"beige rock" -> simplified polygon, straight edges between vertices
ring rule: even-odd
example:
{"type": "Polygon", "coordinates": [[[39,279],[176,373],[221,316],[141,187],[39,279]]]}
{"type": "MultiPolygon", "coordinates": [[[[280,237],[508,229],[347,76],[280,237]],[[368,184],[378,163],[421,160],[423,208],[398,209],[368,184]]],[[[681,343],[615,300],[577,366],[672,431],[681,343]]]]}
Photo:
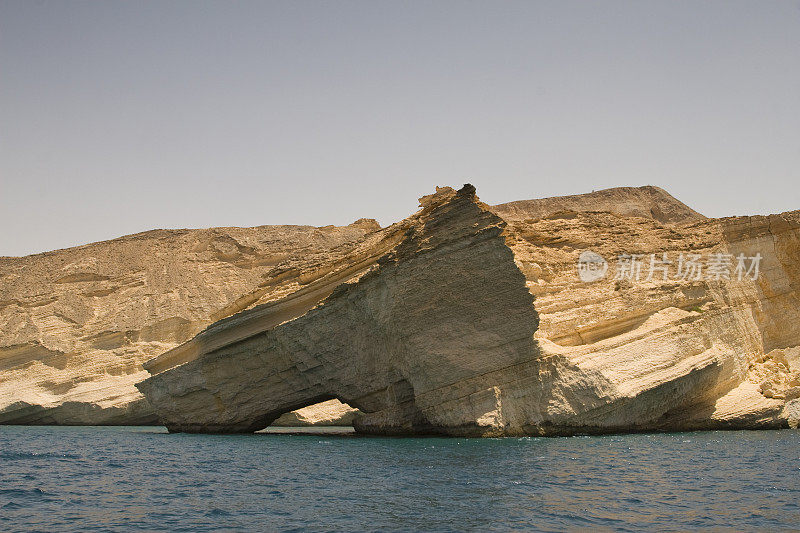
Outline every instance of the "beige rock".
{"type": "Polygon", "coordinates": [[[793,386],[785,391],[784,398],[787,402],[795,399],[800,398],[800,386],[793,386]]]}
{"type": "Polygon", "coordinates": [[[322,402],[317,404],[284,414],[277,419],[272,425],[286,427],[313,426],[352,426],[354,420],[359,411],[335,399],[322,402]]]}
{"type": "Polygon", "coordinates": [[[537,199],[515,201],[495,206],[491,209],[505,220],[514,222],[552,217],[562,219],[570,219],[575,217],[576,213],[595,212],[608,212],[627,217],[635,217],[651,219],[664,223],[682,223],[702,221],[704,217],[670,195],[662,189],[652,186],[643,187],[623,187],[600,190],[585,194],[537,199]]]}
{"type": "Polygon", "coordinates": [[[0,423],[113,424],[155,423],[159,418],[133,384],[140,382],[170,430],[249,431],[273,423],[345,423],[358,407],[357,430],[380,434],[543,435],[663,429],[766,428],[796,425],[800,364],[798,213],[708,220],[656,187],[614,189],[570,197],[514,202],[493,207],[480,203],[468,187],[459,193],[447,187],[421,199],[422,211],[384,230],[367,218],[346,227],[277,226],[158,231],[22,258],[0,258],[0,423]],[[578,256],[590,249],[612,262],[620,254],[727,252],[764,255],[759,281],[614,280],[612,272],[593,283],[581,283],[576,270],[578,256]]]}
{"type": "Polygon", "coordinates": [[[361,410],[354,423],[359,432],[384,434],[535,435],[714,428],[767,428],[788,426],[784,400],[777,398],[791,381],[800,337],[797,292],[800,255],[797,212],[769,216],[706,220],[654,189],[656,209],[632,213],[573,210],[536,218],[525,214],[499,218],[508,208],[490,208],[478,201],[470,185],[458,192],[445,188],[421,199],[421,211],[399,223],[365,237],[344,259],[326,266],[298,291],[263,295],[261,304],[212,325],[193,339],[144,365],[153,375],[138,385],[171,431],[243,432],[261,429],[286,412],[333,397],[361,410]],[[758,281],[721,279],[712,281],[660,279],[621,283],[610,276],[583,284],[575,272],[578,256],[588,249],[611,259],[622,253],[762,253],[762,274],[758,281]],[[781,390],[768,399],[757,385],[766,380],[781,390]]]}
{"type": "Polygon", "coordinates": [[[252,305],[263,292],[273,293],[303,284],[299,273],[312,271],[316,265],[344,256],[355,243],[379,227],[375,221],[363,219],[347,227],[265,226],[254,228],[218,228],[203,230],[158,230],[84,246],[18,258],[0,258],[0,423],[91,424],[131,424],[159,422],[152,409],[133,385],[148,376],[141,363],[184,342],[215,321],[252,305]]]}
{"type": "Polygon", "coordinates": [[[783,410],[781,416],[787,420],[790,428],[797,429],[800,427],[800,399],[794,399],[794,400],[787,402],[783,410]]]}

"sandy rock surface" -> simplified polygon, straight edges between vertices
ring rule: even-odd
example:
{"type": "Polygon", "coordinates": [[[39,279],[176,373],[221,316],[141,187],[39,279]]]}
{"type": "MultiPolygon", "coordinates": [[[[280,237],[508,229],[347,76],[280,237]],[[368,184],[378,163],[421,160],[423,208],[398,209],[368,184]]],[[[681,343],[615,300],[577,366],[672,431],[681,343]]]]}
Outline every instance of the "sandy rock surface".
{"type": "Polygon", "coordinates": [[[133,384],[148,377],[141,364],[191,338],[210,323],[248,307],[278,279],[290,277],[309,266],[341,256],[366,234],[379,228],[375,221],[361,220],[347,227],[267,226],[252,228],[216,228],[204,230],[157,230],[98,243],[19,258],[0,258],[0,423],[115,424],[157,423],[157,417],[133,384]]]}
{"type": "Polygon", "coordinates": [[[174,431],[254,431],[267,425],[354,424],[359,431],[378,434],[547,435],[664,429],[796,427],[800,402],[800,213],[709,220],[656,187],[616,188],[575,196],[513,202],[492,207],[481,203],[470,186],[458,191],[445,187],[421,199],[421,211],[385,229],[365,218],[345,227],[273,226],[195,230],[157,230],[90,245],[20,258],[0,258],[0,423],[111,424],[165,423],[174,431]],[[679,255],[707,258],[719,253],[732,258],[730,277],[676,276],[679,255]],[[588,250],[607,261],[605,274],[591,281],[582,280],[577,264],[588,250]],[[733,270],[737,256],[761,256],[759,277],[738,280],[733,270]],[[619,275],[620,257],[634,254],[640,259],[640,280],[619,275]],[[651,256],[672,262],[649,276],[651,256]]]}
{"type": "MultiPolygon", "coordinates": [[[[537,202],[536,216],[507,220],[496,215],[505,210],[480,203],[470,185],[457,192],[447,187],[421,199],[421,210],[406,220],[367,236],[346,259],[322,267],[309,285],[266,296],[264,303],[210,326],[192,340],[144,365],[153,375],[138,385],[167,425],[173,431],[242,432],[258,430],[292,409],[334,398],[360,410],[353,423],[359,432],[380,434],[515,435],[557,435],[624,431],[785,427],[791,424],[798,367],[798,213],[713,220],[703,218],[655,188],[657,207],[642,211],[564,210],[561,200],[537,202]],[[676,275],[679,254],[707,258],[702,267],[712,271],[711,257],[761,257],[759,276],[736,276],[733,264],[723,276],[676,275]],[[664,269],[634,279],[619,275],[619,257],[661,259],[664,269]],[[578,260],[589,251],[608,260],[608,274],[588,282],[579,276],[578,260]]],[[[629,204],[644,205],[639,194],[629,204]]]]}

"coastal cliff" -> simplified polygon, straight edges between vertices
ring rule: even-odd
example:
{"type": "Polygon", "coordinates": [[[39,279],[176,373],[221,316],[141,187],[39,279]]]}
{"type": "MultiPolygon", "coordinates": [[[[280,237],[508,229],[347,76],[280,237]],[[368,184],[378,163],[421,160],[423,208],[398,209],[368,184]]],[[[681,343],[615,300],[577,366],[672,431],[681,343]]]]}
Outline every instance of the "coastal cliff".
{"type": "Polygon", "coordinates": [[[360,220],[346,227],[266,226],[251,228],[216,228],[197,230],[157,230],[73,248],[16,258],[0,257],[0,424],[67,424],[74,425],[158,423],[158,417],[133,384],[148,377],[142,363],[188,340],[211,323],[251,305],[258,295],[269,290],[275,280],[319,262],[321,257],[334,260],[370,232],[380,228],[374,220],[360,220]]]}
{"type": "Polygon", "coordinates": [[[353,424],[360,432],[381,434],[536,435],[720,428],[776,428],[796,425],[800,418],[799,213],[709,220],[656,187],[610,189],[576,196],[514,202],[491,207],[479,201],[471,185],[458,191],[445,187],[421,199],[421,211],[384,229],[366,218],[344,227],[274,226],[196,230],[158,230],[86,246],[20,258],[0,258],[0,424],[123,424],[164,423],[173,431],[248,432],[270,425],[353,424]],[[734,260],[727,277],[675,276],[679,256],[710,258],[719,253],[734,260]],[[587,250],[607,261],[604,276],[585,281],[577,267],[587,250]],[[738,256],[761,257],[759,275],[736,276],[733,271],[738,256]],[[620,274],[619,256],[638,256],[641,278],[620,274]],[[669,259],[668,270],[647,276],[650,258],[669,259]]]}
{"type": "Polygon", "coordinates": [[[504,219],[478,200],[471,185],[457,191],[445,187],[421,200],[421,211],[405,220],[369,235],[343,259],[320,266],[305,286],[287,286],[286,294],[215,323],[188,342],[144,364],[153,375],[138,385],[170,430],[197,432],[249,432],[265,428],[285,412],[335,398],[360,410],[353,423],[358,432],[378,434],[433,434],[479,436],[537,435],[721,428],[775,428],[796,425],[799,393],[797,302],[798,213],[712,220],[688,211],[667,221],[606,211],[560,210],[541,218],[504,219]],[[644,279],[607,275],[587,282],[576,275],[576,266],[586,249],[602,257],[658,255],[663,261],[671,254],[762,257],[760,275],[669,278],[667,270],[644,279]]]}

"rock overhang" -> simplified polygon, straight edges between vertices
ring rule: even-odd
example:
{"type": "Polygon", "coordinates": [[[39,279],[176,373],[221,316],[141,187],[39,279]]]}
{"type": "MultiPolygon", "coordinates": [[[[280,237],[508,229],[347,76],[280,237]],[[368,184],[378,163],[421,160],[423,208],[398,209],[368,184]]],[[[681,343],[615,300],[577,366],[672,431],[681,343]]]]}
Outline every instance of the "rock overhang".
{"type": "Polygon", "coordinates": [[[138,385],[171,430],[237,432],[259,429],[287,411],[326,399],[338,398],[363,412],[356,424],[361,431],[408,433],[432,432],[443,426],[468,427],[496,407],[496,397],[480,398],[483,392],[492,388],[481,381],[479,376],[526,362],[539,355],[533,335],[538,321],[532,297],[505,241],[505,223],[478,200],[471,184],[457,191],[446,187],[421,200],[422,209],[410,218],[383,231],[394,245],[350,279],[340,279],[327,295],[297,317],[257,332],[246,326],[250,316],[263,314],[263,308],[243,312],[208,330],[215,332],[193,346],[193,357],[152,376],[138,385]],[[467,407],[457,414],[447,402],[472,396],[467,407]],[[213,344],[213,335],[225,337],[228,343],[213,344]]]}
{"type": "MultiPolygon", "coordinates": [[[[354,423],[359,432],[385,434],[434,434],[480,436],[539,435],[680,429],[786,426],[784,402],[751,394],[752,360],[774,348],[798,345],[798,331],[780,332],[751,311],[770,299],[766,283],[685,283],[620,286],[608,279],[596,284],[580,284],[572,271],[579,247],[599,245],[605,255],[626,244],[655,252],[682,245],[699,250],[722,246],[727,251],[752,248],[772,228],[781,228],[784,252],[770,276],[780,283],[798,263],[795,215],[785,215],[742,233],[741,222],[706,220],[681,204],[669,210],[672,217],[690,217],[688,223],[666,226],[658,220],[588,211],[541,219],[506,221],[477,199],[474,187],[467,185],[458,191],[446,187],[420,199],[420,212],[375,234],[349,257],[306,277],[310,281],[297,291],[214,324],[173,353],[183,354],[147,367],[154,375],[138,385],[171,431],[246,432],[261,429],[286,411],[335,397],[361,410],[354,423]]],[[[786,292],[777,308],[797,313],[797,296],[786,292]]]]}

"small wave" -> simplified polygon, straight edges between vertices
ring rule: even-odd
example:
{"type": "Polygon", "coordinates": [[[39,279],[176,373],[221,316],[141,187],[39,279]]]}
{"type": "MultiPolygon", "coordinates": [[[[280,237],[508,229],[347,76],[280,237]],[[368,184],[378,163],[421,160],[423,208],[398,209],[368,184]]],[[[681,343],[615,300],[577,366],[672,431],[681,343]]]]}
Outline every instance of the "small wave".
{"type": "Polygon", "coordinates": [[[18,496],[39,495],[43,495],[46,493],[44,491],[38,488],[31,489],[0,489],[0,495],[11,496],[18,496]]]}
{"type": "Polygon", "coordinates": [[[49,499],[47,493],[38,488],[28,489],[18,489],[0,489],[0,497],[4,496],[12,499],[10,503],[18,504],[16,502],[35,502],[48,501],[49,499]]]}
{"type": "Polygon", "coordinates": [[[35,452],[13,452],[5,451],[0,453],[0,459],[5,460],[26,460],[30,459],[34,460],[51,459],[77,459],[78,456],[70,454],[46,452],[41,453],[35,452]]]}
{"type": "Polygon", "coordinates": [[[9,501],[9,502],[2,506],[3,509],[12,510],[22,509],[23,507],[24,506],[18,504],[13,501],[9,501]]]}

